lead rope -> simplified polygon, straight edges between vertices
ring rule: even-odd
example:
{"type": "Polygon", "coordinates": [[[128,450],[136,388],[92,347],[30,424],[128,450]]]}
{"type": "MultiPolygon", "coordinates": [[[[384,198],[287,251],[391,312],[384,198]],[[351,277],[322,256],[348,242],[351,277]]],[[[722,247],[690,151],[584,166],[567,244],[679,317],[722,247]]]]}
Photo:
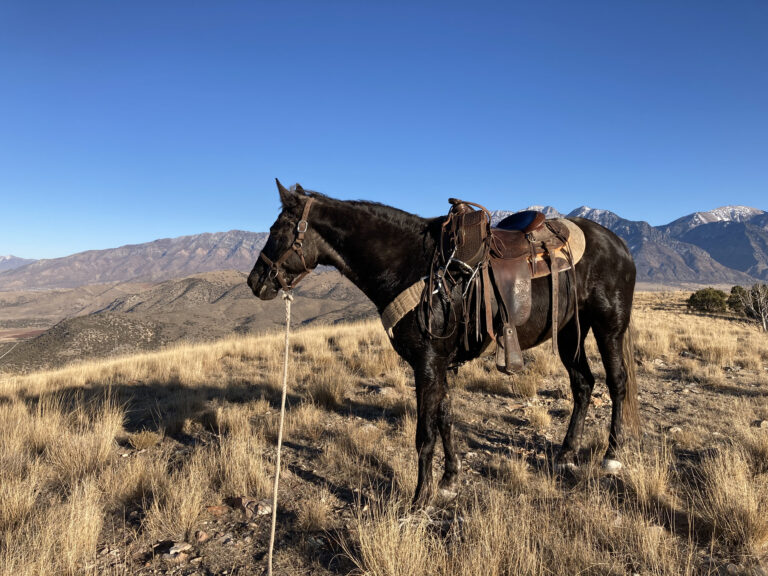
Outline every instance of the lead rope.
{"type": "Polygon", "coordinates": [[[293,300],[293,295],[289,292],[283,291],[283,298],[285,302],[286,311],[285,322],[286,327],[285,336],[284,364],[282,386],[281,410],[280,415],[277,445],[277,452],[273,493],[271,530],[270,535],[268,558],[268,576],[272,576],[272,565],[274,544],[276,527],[277,505],[279,479],[281,460],[281,450],[287,390],[288,362],[289,346],[291,303],[293,300]]]}

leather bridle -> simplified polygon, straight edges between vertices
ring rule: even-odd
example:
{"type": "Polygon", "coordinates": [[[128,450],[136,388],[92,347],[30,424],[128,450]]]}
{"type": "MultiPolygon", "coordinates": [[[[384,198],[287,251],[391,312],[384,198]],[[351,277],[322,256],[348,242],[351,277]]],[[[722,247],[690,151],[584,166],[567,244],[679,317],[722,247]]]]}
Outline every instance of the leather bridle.
{"type": "Polygon", "coordinates": [[[284,291],[289,292],[306,276],[311,272],[306,263],[303,251],[303,243],[305,234],[308,228],[308,216],[309,210],[314,198],[308,197],[301,218],[296,227],[297,237],[289,248],[275,261],[270,260],[262,250],[260,257],[270,268],[269,276],[273,278],[276,278],[284,291]],[[283,265],[290,255],[295,252],[300,258],[304,269],[289,285],[284,276],[284,270],[283,265]]]}

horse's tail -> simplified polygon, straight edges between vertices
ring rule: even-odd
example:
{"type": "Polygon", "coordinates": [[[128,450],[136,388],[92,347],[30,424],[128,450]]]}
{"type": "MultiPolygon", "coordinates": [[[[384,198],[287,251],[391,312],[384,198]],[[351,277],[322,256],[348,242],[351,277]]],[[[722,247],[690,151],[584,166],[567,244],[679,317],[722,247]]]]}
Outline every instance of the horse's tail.
{"type": "Polygon", "coordinates": [[[623,360],[623,365],[626,376],[625,393],[625,397],[623,409],[623,417],[624,423],[632,434],[637,434],[639,430],[638,395],[635,365],[634,348],[634,326],[631,320],[624,335],[622,352],[623,360]]]}

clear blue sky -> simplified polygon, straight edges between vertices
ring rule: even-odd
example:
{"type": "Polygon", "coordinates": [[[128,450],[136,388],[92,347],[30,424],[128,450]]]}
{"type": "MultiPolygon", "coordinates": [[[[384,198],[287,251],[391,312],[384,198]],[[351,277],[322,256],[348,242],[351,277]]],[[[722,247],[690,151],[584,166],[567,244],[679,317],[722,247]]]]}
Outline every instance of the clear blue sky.
{"type": "Polygon", "coordinates": [[[449,195],[470,199],[494,209],[516,209],[532,204],[550,204],[564,212],[584,204],[660,225],[687,213],[733,203],[768,208],[768,3],[763,0],[468,2],[384,1],[67,1],[3,0],[0,4],[0,253],[39,258],[187,234],[240,229],[265,232],[279,210],[273,177],[339,197],[376,200],[427,216],[446,212],[449,195]]]}

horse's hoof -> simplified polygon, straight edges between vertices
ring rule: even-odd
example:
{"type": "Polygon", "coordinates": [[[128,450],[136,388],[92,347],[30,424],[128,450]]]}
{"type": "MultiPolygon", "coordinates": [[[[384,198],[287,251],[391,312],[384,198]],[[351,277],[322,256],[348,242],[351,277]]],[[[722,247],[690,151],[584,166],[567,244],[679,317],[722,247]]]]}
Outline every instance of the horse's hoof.
{"type": "Polygon", "coordinates": [[[578,466],[574,462],[570,461],[563,462],[558,462],[556,465],[556,469],[558,473],[574,473],[578,470],[578,466]]]}
{"type": "Polygon", "coordinates": [[[439,493],[440,497],[445,500],[452,500],[459,496],[457,492],[448,488],[440,488],[439,493]]]}
{"type": "Polygon", "coordinates": [[[602,462],[601,466],[604,471],[609,474],[615,474],[619,472],[623,468],[623,464],[617,460],[613,459],[605,458],[602,462]]]}

